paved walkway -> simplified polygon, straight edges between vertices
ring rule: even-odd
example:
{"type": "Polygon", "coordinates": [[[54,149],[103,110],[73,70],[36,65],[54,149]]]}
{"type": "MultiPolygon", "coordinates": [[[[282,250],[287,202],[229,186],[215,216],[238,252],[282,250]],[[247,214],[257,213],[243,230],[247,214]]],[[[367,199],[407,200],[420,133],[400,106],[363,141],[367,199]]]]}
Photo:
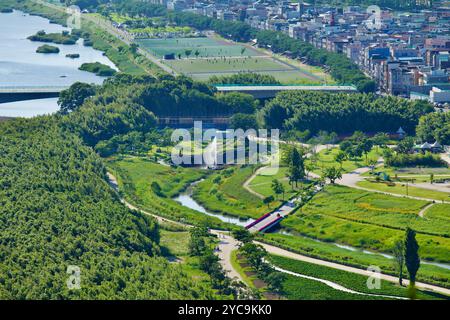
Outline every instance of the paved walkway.
{"type": "MultiPolygon", "coordinates": [[[[366,276],[373,275],[372,272],[368,272],[367,270],[361,269],[319,259],[313,258],[296,253],[291,252],[280,248],[275,246],[264,243],[255,241],[256,244],[259,244],[265,248],[269,253],[313,264],[325,266],[340,270],[362,275],[366,276]]],[[[420,282],[416,282],[416,287],[421,289],[434,291],[443,294],[450,295],[450,289],[444,288],[437,286],[420,282]]],[[[381,279],[395,283],[398,283],[398,278],[396,277],[384,274],[380,274],[381,279]]],[[[409,284],[409,280],[403,280],[404,284],[407,285],[409,284]]]]}
{"type": "MultiPolygon", "coordinates": [[[[433,190],[437,191],[450,193],[450,185],[449,183],[432,183],[434,184],[426,183],[415,183],[410,185],[413,186],[425,189],[433,190]]],[[[449,200],[450,198],[450,194],[449,195],[449,200]]]]}
{"type": "Polygon", "coordinates": [[[448,153],[441,153],[440,155],[441,159],[445,161],[450,167],[450,154],[448,153]]]}
{"type": "MultiPolygon", "coordinates": [[[[450,201],[445,201],[433,199],[422,197],[410,196],[394,193],[377,190],[363,187],[357,185],[358,182],[366,180],[361,174],[371,171],[369,167],[363,167],[354,170],[354,171],[342,175],[342,179],[336,180],[336,184],[345,186],[353,188],[370,192],[379,193],[392,196],[427,201],[431,202],[448,203],[450,204],[450,201]]],[[[377,165],[378,166],[382,165],[382,159],[380,158],[377,165]]]]}
{"type": "Polygon", "coordinates": [[[431,203],[422,208],[418,214],[421,218],[423,218],[425,213],[430,207],[434,205],[434,203],[431,203]]]}
{"type": "Polygon", "coordinates": [[[241,282],[245,283],[242,277],[233,267],[231,260],[231,255],[233,251],[238,249],[238,241],[236,240],[226,232],[217,230],[211,230],[210,233],[217,235],[219,239],[219,243],[218,248],[219,248],[218,255],[222,267],[226,273],[229,278],[241,281],[241,282]]]}

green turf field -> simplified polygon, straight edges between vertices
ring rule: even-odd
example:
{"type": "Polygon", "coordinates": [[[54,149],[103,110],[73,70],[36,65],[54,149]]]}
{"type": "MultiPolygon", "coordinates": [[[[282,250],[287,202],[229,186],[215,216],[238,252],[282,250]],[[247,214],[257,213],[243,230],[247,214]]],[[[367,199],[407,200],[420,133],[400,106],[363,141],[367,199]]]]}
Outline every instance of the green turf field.
{"type": "Polygon", "coordinates": [[[181,54],[183,58],[186,58],[185,51],[192,50],[191,57],[195,57],[194,53],[198,50],[199,54],[198,57],[242,57],[262,55],[255,50],[247,48],[241,45],[228,43],[227,42],[205,37],[201,37],[199,38],[177,38],[155,39],[144,39],[138,40],[139,45],[159,58],[163,58],[164,55],[172,53],[176,55],[181,54]]]}
{"type": "Polygon", "coordinates": [[[285,71],[290,70],[289,66],[279,63],[268,57],[263,57],[226,58],[217,57],[215,58],[203,58],[195,59],[197,58],[188,59],[166,60],[165,63],[177,71],[188,74],[209,73],[232,72],[245,72],[268,71],[285,71]]]}
{"type": "Polygon", "coordinates": [[[175,60],[161,60],[178,73],[186,74],[199,81],[207,81],[212,75],[227,76],[242,72],[250,72],[273,75],[280,82],[286,84],[320,84],[328,81],[325,76],[311,73],[304,68],[293,64],[293,61],[272,58],[269,54],[243,45],[218,38],[204,37],[197,38],[176,38],[144,39],[136,40],[140,47],[146,50],[156,57],[161,59],[168,54],[175,54],[175,60]]]}

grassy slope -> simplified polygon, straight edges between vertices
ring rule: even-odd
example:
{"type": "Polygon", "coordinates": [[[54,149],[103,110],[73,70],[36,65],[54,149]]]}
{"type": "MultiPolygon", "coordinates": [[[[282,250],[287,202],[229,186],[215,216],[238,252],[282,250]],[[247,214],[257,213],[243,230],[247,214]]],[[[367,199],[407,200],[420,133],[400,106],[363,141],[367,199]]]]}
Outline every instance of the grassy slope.
{"type": "Polygon", "coordinates": [[[450,240],[448,236],[449,232],[448,225],[443,224],[440,219],[421,219],[417,214],[428,202],[401,198],[366,192],[341,186],[328,186],[325,191],[318,194],[300,211],[289,218],[284,220],[281,224],[302,234],[326,241],[341,243],[382,252],[389,252],[396,240],[403,237],[406,226],[410,226],[418,232],[417,236],[420,246],[421,258],[445,262],[449,261],[450,240]]]}
{"type": "Polygon", "coordinates": [[[272,189],[272,181],[275,179],[282,183],[285,190],[285,199],[289,198],[297,193],[302,188],[303,184],[300,183],[296,189],[294,184],[291,186],[287,177],[286,176],[288,169],[287,167],[281,167],[275,175],[273,172],[268,170],[264,170],[262,171],[250,181],[249,186],[252,190],[266,197],[272,195],[276,198],[283,197],[275,194],[272,189]]]}
{"type": "Polygon", "coordinates": [[[210,226],[214,226],[218,228],[227,228],[227,224],[223,223],[217,218],[211,217],[185,207],[171,199],[186,188],[191,182],[201,178],[204,174],[199,170],[178,168],[176,169],[158,164],[142,158],[131,158],[119,160],[112,160],[108,162],[111,171],[115,174],[118,179],[120,189],[124,192],[127,200],[147,211],[158,215],[163,216],[179,221],[183,221],[196,224],[203,222],[207,222],[210,226]],[[154,193],[150,186],[153,181],[158,182],[166,196],[165,198],[161,198],[154,193]]]}
{"type": "MultiPolygon", "coordinates": [[[[204,206],[211,211],[225,213],[231,215],[245,217],[257,218],[271,210],[263,203],[260,199],[243,188],[243,184],[253,173],[253,167],[248,166],[240,168],[232,168],[218,172],[210,176],[200,183],[199,183],[194,192],[194,198],[204,206]],[[220,184],[216,184],[212,181],[218,176],[222,176],[220,184]],[[217,193],[215,195],[210,192],[213,189],[218,190],[219,197],[223,199],[218,198],[217,193]],[[231,176],[227,176],[225,172],[232,172],[231,176]]],[[[274,208],[275,203],[272,208],[274,208]]]]}
{"type": "Polygon", "coordinates": [[[368,181],[361,181],[356,184],[362,187],[379,191],[392,193],[402,195],[407,195],[417,197],[425,198],[429,199],[450,201],[450,193],[416,187],[410,183],[407,186],[406,183],[396,183],[392,186],[382,182],[368,181]]]}
{"type": "MultiPolygon", "coordinates": [[[[369,289],[367,286],[367,281],[368,277],[363,275],[355,274],[336,269],[331,268],[324,266],[316,265],[279,256],[271,255],[270,259],[273,264],[286,270],[292,271],[301,274],[327,280],[335,282],[347,288],[360,292],[372,294],[390,295],[394,296],[405,297],[407,296],[407,289],[391,282],[381,280],[380,285],[381,285],[380,289],[369,289]]],[[[437,295],[420,292],[418,294],[418,299],[425,299],[436,298],[437,295]]]]}
{"type": "MultiPolygon", "coordinates": [[[[353,251],[330,244],[316,241],[305,237],[280,234],[264,234],[261,239],[265,242],[281,247],[287,250],[313,257],[329,261],[334,261],[339,263],[364,269],[371,265],[375,265],[380,267],[383,273],[396,275],[395,267],[392,260],[378,254],[370,254],[359,251],[353,251]]],[[[417,275],[419,281],[427,282],[447,287],[450,287],[450,270],[427,264],[422,264],[417,275]]]]}

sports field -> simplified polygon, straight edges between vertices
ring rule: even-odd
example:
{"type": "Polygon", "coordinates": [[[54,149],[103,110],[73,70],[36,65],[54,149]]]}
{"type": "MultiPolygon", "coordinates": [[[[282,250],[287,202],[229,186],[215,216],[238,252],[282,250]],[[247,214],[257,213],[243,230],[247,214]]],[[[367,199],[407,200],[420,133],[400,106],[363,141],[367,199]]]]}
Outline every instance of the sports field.
{"type": "Polygon", "coordinates": [[[196,80],[205,81],[214,75],[219,76],[227,76],[238,73],[246,73],[248,72],[273,75],[279,81],[286,84],[317,84],[330,82],[329,76],[311,72],[300,66],[290,62],[285,59],[275,58],[268,53],[243,44],[233,42],[216,37],[199,37],[197,38],[175,38],[153,39],[143,39],[137,40],[138,44],[176,72],[190,76],[196,80]],[[174,54],[174,60],[163,60],[164,56],[168,54],[174,54]]]}
{"type": "Polygon", "coordinates": [[[177,38],[155,39],[144,39],[138,40],[139,45],[150,52],[158,58],[163,58],[164,55],[173,53],[177,57],[179,53],[184,58],[186,58],[185,51],[187,50],[191,50],[191,57],[196,57],[194,52],[198,51],[198,57],[244,57],[262,55],[255,50],[236,44],[234,44],[206,37],[200,37],[198,38],[177,38]]]}

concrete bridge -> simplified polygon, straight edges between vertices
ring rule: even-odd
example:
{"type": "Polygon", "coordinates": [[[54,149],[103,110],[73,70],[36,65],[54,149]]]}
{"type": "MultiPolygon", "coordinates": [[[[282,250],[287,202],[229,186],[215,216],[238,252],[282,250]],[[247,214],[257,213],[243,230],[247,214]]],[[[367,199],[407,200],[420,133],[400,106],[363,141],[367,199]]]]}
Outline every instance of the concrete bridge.
{"type": "Polygon", "coordinates": [[[250,94],[256,98],[261,99],[273,98],[278,92],[283,91],[309,91],[332,92],[339,92],[356,93],[357,91],[356,87],[349,85],[231,85],[225,84],[223,85],[215,85],[215,86],[219,92],[238,92],[250,94]]]}
{"type": "Polygon", "coordinates": [[[67,89],[69,86],[59,86],[61,87],[53,86],[28,86],[16,86],[0,86],[0,103],[12,102],[17,101],[48,98],[58,97],[61,91],[67,89]]]}

